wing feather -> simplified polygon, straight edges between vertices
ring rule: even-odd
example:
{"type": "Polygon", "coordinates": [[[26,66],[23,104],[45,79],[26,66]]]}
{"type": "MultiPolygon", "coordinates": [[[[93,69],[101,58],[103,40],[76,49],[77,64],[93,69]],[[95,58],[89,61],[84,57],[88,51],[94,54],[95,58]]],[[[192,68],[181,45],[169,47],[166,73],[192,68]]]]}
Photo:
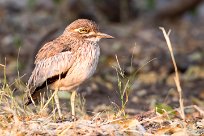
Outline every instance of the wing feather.
{"type": "Polygon", "coordinates": [[[29,86],[38,87],[42,85],[47,79],[61,74],[66,73],[72,64],[72,52],[68,51],[66,52],[62,52],[55,55],[49,58],[45,59],[42,60],[37,62],[30,78],[28,82],[28,84],[29,86]]]}
{"type": "MultiPolygon", "coordinates": [[[[58,76],[58,77],[63,74],[67,73],[67,72],[70,68],[72,65],[74,61],[71,44],[72,45],[74,44],[72,40],[72,42],[70,42],[70,39],[66,39],[65,37],[60,37],[55,40],[46,44],[41,48],[36,56],[35,65],[35,67],[28,81],[28,89],[27,93],[29,93],[30,94],[26,96],[32,96],[38,89],[35,88],[42,88],[41,86],[49,79],[53,77],[56,77],[53,79],[56,80],[59,78],[55,78],[58,76]]],[[[29,104],[30,102],[30,98],[28,98],[28,102],[25,102],[29,104]]]]}

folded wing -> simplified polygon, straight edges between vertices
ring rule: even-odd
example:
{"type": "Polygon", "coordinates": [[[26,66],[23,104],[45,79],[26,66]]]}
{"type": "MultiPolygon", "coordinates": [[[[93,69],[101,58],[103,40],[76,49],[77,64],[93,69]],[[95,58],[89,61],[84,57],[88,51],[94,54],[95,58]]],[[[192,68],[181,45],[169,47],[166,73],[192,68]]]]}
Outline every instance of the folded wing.
{"type": "Polygon", "coordinates": [[[72,52],[72,50],[69,44],[65,44],[69,42],[70,44],[69,39],[61,39],[64,37],[60,37],[60,38],[46,44],[41,48],[36,56],[35,65],[35,67],[29,79],[28,84],[28,92],[27,90],[28,95],[28,99],[26,103],[26,104],[30,104],[31,102],[31,96],[34,100],[37,96],[36,94],[40,94],[40,89],[41,89],[47,85],[54,82],[60,78],[64,78],[63,77],[67,72],[72,65],[74,60],[72,52]],[[63,40],[67,40],[67,42],[61,41],[63,40]]]}

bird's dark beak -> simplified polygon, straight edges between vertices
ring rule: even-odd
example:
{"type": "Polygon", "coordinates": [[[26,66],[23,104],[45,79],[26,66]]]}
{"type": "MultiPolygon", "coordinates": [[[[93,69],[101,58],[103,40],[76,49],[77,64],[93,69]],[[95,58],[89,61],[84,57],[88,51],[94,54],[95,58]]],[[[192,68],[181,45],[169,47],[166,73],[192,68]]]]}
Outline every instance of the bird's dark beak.
{"type": "Polygon", "coordinates": [[[97,35],[98,38],[115,38],[113,36],[103,33],[98,32],[97,35]]]}

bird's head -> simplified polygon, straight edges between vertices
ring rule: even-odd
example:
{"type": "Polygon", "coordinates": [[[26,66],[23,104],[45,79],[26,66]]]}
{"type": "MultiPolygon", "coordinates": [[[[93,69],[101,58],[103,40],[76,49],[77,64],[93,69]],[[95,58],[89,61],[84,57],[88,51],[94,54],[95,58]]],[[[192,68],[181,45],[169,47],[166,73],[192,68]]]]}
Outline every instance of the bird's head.
{"type": "Polygon", "coordinates": [[[115,38],[107,34],[99,32],[99,30],[95,22],[91,21],[87,19],[79,19],[73,22],[65,29],[64,34],[67,34],[73,37],[75,37],[79,39],[87,40],[96,42],[103,38],[115,38]]]}

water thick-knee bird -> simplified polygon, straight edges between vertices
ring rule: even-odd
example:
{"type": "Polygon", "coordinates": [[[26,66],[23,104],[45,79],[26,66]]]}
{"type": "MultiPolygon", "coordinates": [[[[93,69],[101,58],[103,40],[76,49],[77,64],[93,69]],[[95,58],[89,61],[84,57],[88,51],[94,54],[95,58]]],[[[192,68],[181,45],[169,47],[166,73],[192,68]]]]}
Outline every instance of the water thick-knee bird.
{"type": "Polygon", "coordinates": [[[78,19],[66,27],[62,35],[52,41],[45,44],[38,52],[35,59],[35,67],[28,81],[27,100],[25,104],[27,105],[39,99],[42,89],[47,86],[52,90],[55,90],[54,98],[58,109],[59,116],[62,116],[60,108],[59,101],[57,93],[58,90],[62,90],[72,91],[71,102],[72,115],[75,115],[74,102],[76,91],[71,90],[76,90],[77,87],[86,80],[93,75],[97,65],[100,53],[100,48],[98,44],[99,40],[103,38],[114,38],[107,34],[99,32],[99,30],[95,22],[85,19],[78,19]]]}

